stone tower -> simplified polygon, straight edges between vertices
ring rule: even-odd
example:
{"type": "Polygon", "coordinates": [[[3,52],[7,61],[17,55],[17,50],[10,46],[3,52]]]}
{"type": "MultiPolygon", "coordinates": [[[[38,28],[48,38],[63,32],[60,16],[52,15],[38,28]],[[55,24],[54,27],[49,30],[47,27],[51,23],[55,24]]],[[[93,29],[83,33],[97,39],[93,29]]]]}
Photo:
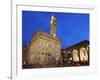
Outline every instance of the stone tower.
{"type": "Polygon", "coordinates": [[[57,17],[53,16],[51,18],[50,24],[51,30],[50,34],[55,37],[56,37],[56,25],[57,27],[56,18],[57,17]]]}

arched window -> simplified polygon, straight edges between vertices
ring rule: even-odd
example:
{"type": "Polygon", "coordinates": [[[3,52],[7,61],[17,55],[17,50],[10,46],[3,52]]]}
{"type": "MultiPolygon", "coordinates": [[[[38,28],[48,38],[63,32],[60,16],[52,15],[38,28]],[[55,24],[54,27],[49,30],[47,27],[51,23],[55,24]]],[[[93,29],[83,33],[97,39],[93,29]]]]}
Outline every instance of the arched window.
{"type": "Polygon", "coordinates": [[[80,49],[80,60],[83,61],[88,61],[88,56],[87,49],[83,47],[80,49]]]}
{"type": "Polygon", "coordinates": [[[75,62],[79,62],[78,50],[74,49],[72,53],[73,55],[73,61],[75,62]]]}
{"type": "Polygon", "coordinates": [[[41,54],[44,55],[44,53],[41,54]]]}

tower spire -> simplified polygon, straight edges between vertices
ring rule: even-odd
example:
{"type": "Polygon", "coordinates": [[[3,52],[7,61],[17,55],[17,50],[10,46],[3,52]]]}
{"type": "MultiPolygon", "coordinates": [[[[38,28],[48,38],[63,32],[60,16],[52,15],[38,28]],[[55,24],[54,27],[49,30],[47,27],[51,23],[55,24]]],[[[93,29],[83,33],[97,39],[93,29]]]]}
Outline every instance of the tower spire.
{"type": "Polygon", "coordinates": [[[57,17],[53,16],[51,18],[50,24],[51,30],[50,34],[55,37],[56,37],[56,25],[57,27],[56,18],[57,17]]]}

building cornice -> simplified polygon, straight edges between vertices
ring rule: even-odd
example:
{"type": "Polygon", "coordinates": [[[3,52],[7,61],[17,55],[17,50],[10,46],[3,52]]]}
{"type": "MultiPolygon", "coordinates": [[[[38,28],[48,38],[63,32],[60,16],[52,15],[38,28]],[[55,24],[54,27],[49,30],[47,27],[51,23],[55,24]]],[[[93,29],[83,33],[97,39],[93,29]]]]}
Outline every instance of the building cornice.
{"type": "Polygon", "coordinates": [[[61,44],[61,40],[56,37],[53,36],[45,32],[39,31],[32,37],[32,41],[30,42],[32,42],[38,38],[40,38],[51,41],[52,40],[53,41],[61,44]]]}

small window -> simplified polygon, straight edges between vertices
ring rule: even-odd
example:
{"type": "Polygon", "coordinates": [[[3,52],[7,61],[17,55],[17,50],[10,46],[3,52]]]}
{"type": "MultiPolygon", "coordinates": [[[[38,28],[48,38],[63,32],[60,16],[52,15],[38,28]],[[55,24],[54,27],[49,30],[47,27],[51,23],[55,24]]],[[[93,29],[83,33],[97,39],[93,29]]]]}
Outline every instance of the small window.
{"type": "Polygon", "coordinates": [[[54,60],[54,58],[50,58],[53,60],[54,60]]]}
{"type": "Polygon", "coordinates": [[[66,51],[63,51],[63,53],[66,53],[66,51]]]}
{"type": "Polygon", "coordinates": [[[41,54],[44,55],[44,53],[41,54]]]}
{"type": "Polygon", "coordinates": [[[48,54],[48,56],[51,56],[51,54],[48,54]]]}
{"type": "Polygon", "coordinates": [[[47,55],[47,53],[44,54],[47,55]]]}
{"type": "Polygon", "coordinates": [[[40,57],[39,55],[39,59],[40,61],[40,57]]]}

